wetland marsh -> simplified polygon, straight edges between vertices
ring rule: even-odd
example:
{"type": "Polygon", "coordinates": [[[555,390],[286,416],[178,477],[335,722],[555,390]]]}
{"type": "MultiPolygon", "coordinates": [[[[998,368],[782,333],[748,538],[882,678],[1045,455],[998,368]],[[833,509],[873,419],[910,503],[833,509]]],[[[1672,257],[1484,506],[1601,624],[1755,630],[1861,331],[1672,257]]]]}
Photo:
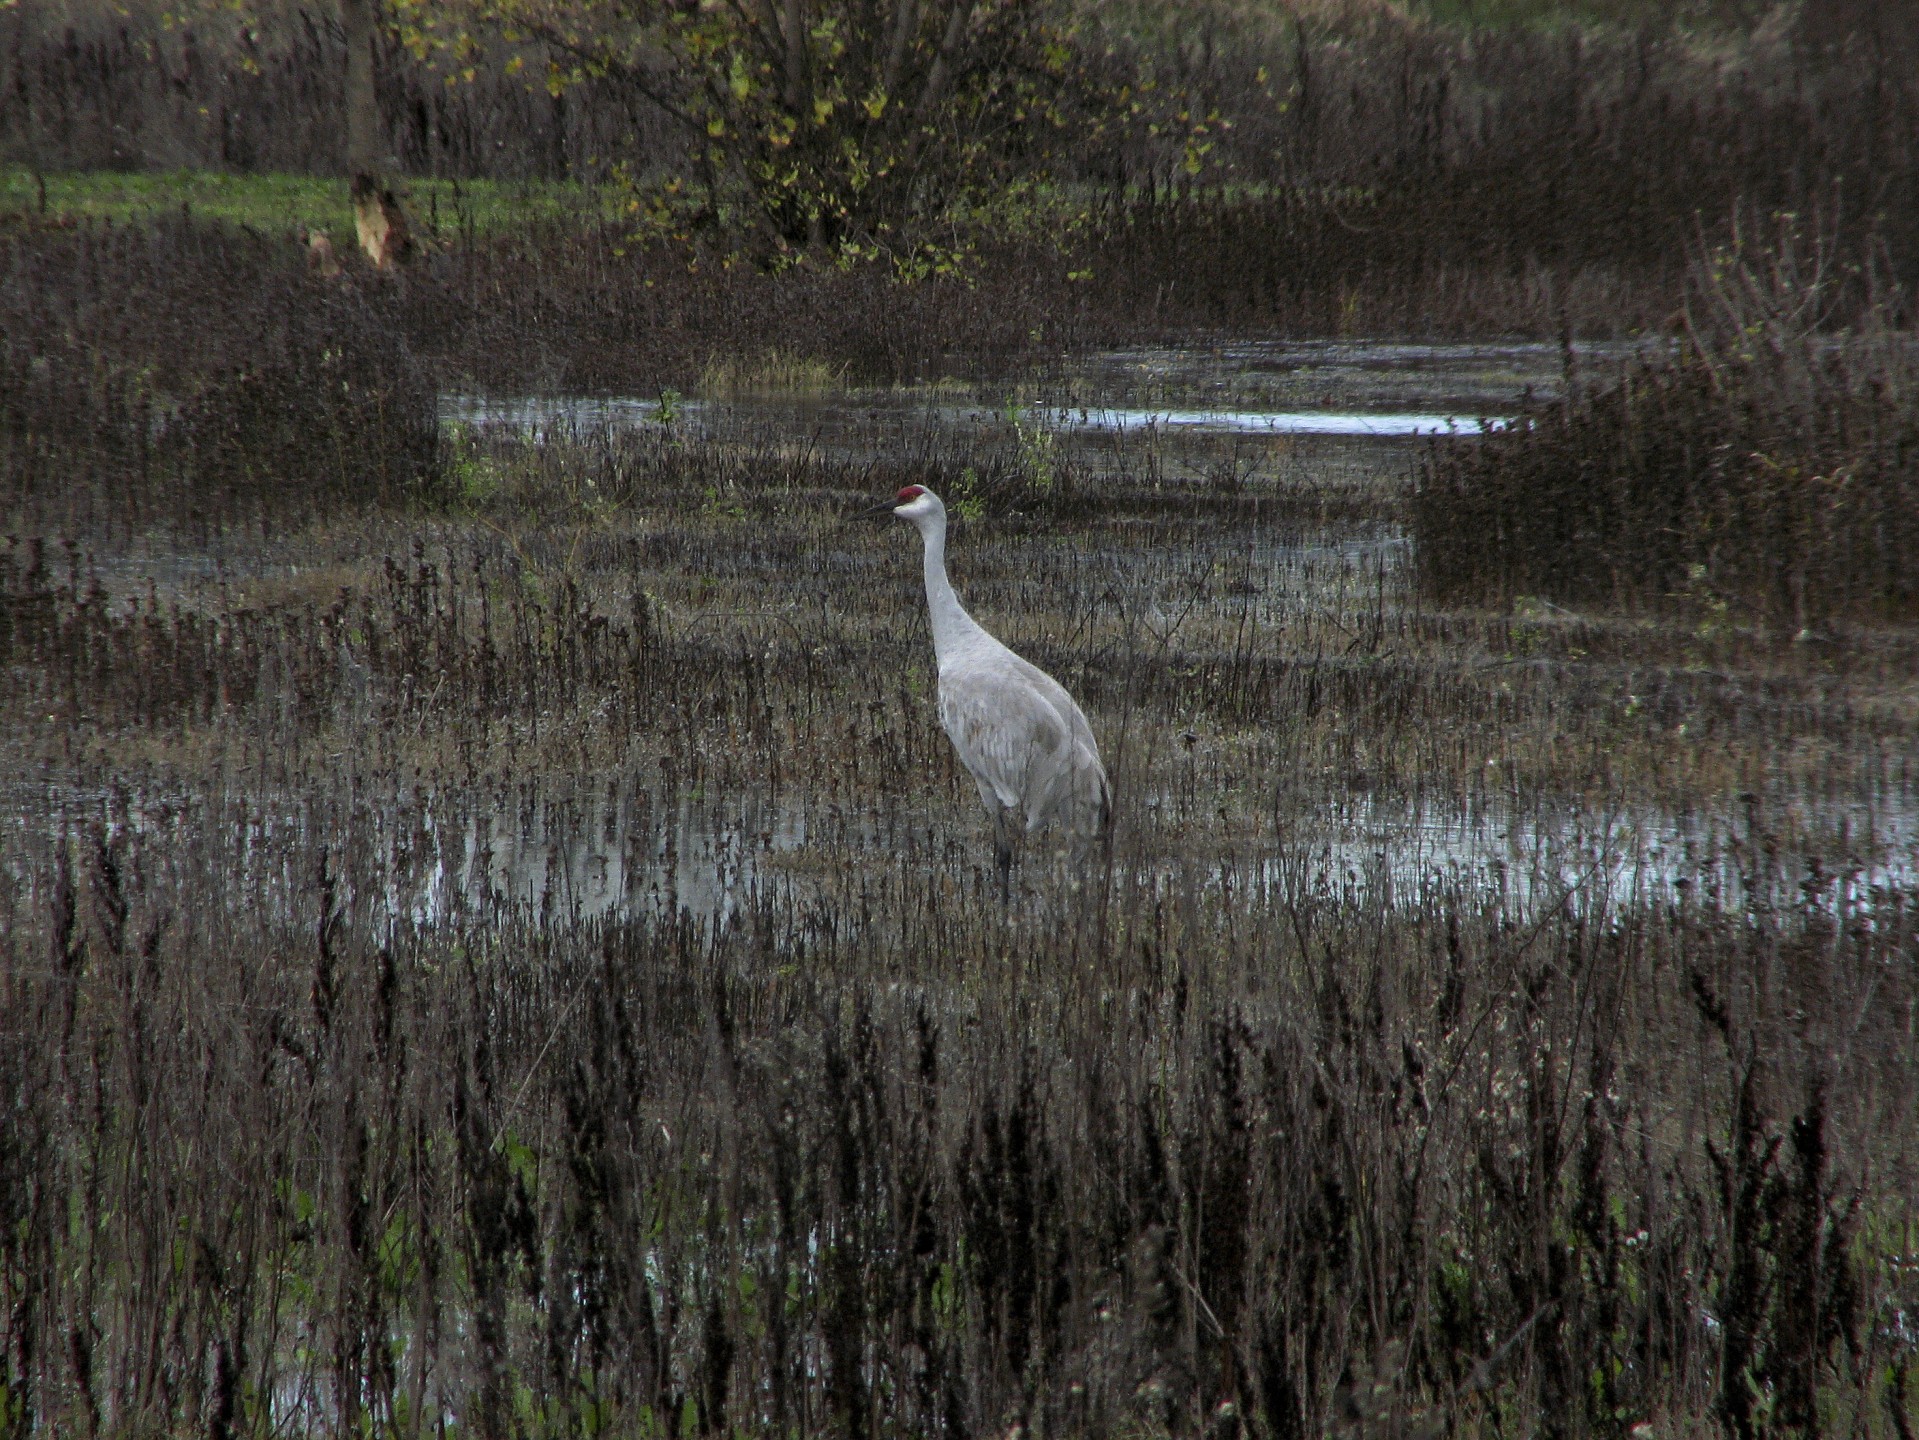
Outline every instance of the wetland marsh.
{"type": "Polygon", "coordinates": [[[1723,1397],[1728,1353],[1789,1403],[1809,1376],[1838,1430],[1882,1429],[1914,1349],[1917,636],[1899,627],[1838,626],[1809,641],[1702,594],[1653,614],[1436,604],[1419,586],[1405,504],[1419,471],[1473,426],[1367,428],[1365,416],[1505,417],[1560,382],[1558,348],[1344,344],[1093,353],[1015,379],[684,398],[401,391],[431,429],[432,480],[411,493],[172,520],[10,538],[0,564],[8,699],[0,875],[8,1073],[6,1298],[16,1318],[10,1413],[111,1428],[239,1413],[272,1430],[514,1433],[1127,1433],[1691,1429],[1723,1397]],[[938,487],[958,516],[951,563],[967,605],[1081,698],[1119,794],[1111,844],[1088,866],[1033,846],[999,905],[984,820],[934,717],[932,658],[911,537],[844,517],[909,481],[938,487]]]}
{"type": "Polygon", "coordinates": [[[1910,0],[1765,6],[1632,0],[710,4],[0,3],[0,1437],[907,1437],[1120,1440],[1910,1440],[1919,1426],[1919,91],[1910,0]],[[1116,789],[1115,825],[1091,856],[1028,845],[1004,904],[985,818],[941,728],[917,541],[849,516],[910,483],[943,496],[962,600],[1084,705],[1116,789]]]}

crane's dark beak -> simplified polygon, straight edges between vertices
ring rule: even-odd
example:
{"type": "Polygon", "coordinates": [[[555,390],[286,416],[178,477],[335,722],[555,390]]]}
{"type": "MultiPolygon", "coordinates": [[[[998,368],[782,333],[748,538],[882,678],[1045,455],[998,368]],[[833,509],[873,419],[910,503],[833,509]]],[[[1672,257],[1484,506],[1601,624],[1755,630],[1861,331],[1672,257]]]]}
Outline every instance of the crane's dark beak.
{"type": "Polygon", "coordinates": [[[848,514],[845,518],[845,523],[852,523],[856,521],[875,519],[890,516],[900,502],[895,498],[890,498],[848,514]]]}

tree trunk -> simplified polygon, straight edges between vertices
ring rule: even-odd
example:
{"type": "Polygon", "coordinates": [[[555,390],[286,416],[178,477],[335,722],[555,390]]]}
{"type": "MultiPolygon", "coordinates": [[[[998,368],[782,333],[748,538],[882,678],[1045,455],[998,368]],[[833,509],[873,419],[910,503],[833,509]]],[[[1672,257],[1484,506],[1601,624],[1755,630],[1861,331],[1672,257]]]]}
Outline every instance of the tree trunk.
{"type": "Polygon", "coordinates": [[[377,43],[376,0],[340,0],[340,15],[346,43],[346,66],[345,71],[346,167],[350,175],[382,173],[386,157],[375,77],[375,47],[377,43]]]}
{"type": "Polygon", "coordinates": [[[404,262],[413,253],[410,231],[389,173],[393,166],[380,109],[375,76],[376,48],[378,44],[377,0],[340,0],[340,16],[346,41],[345,96],[346,124],[346,163],[359,243],[375,269],[389,270],[404,262]]]}

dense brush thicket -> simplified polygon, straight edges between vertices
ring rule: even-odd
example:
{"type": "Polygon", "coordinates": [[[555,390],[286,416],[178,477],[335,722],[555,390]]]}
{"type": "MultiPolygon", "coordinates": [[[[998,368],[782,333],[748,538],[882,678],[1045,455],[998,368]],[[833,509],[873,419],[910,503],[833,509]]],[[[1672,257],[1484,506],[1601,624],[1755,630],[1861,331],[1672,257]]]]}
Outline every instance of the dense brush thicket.
{"type": "Polygon", "coordinates": [[[398,499],[431,478],[437,446],[433,385],[396,332],[351,288],[307,283],[291,242],[164,219],[144,227],[17,225],[0,230],[0,503],[17,515],[33,513],[65,533],[111,526],[135,531],[162,522],[199,534],[269,510],[297,519],[348,499],[398,499]]]}
{"type": "MultiPolygon", "coordinates": [[[[50,170],[202,168],[240,172],[336,172],[343,163],[345,38],[332,8],[281,8],[268,3],[231,17],[178,15],[168,24],[151,9],[126,8],[110,17],[87,6],[59,21],[22,6],[0,16],[0,143],[12,156],[50,170]]],[[[596,86],[568,101],[502,73],[503,61],[476,69],[470,81],[449,86],[443,73],[417,64],[395,43],[380,55],[378,82],[391,152],[409,173],[510,178],[564,178],[617,154],[624,143],[660,146],[670,122],[658,111],[596,86]]]]}
{"type": "MultiPolygon", "coordinates": [[[[1477,307],[1485,324],[1544,329],[1563,317],[1611,330],[1650,320],[1616,293],[1622,280],[1648,279],[1669,290],[1698,216],[1715,223],[1740,204],[1799,212],[1842,195],[1836,216],[1854,253],[1876,231],[1908,283],[1919,261],[1919,68],[1892,6],[1878,33],[1833,31],[1810,5],[1796,24],[1705,40],[1675,32],[1497,30],[1462,33],[1409,21],[1382,7],[1370,21],[1262,23],[1232,11],[1203,14],[1157,38],[1092,23],[1079,35],[1092,92],[1148,105],[1138,124],[1117,111],[1064,151],[1059,179],[1114,202],[1079,216],[1071,234],[1031,236],[1022,253],[1066,242],[1099,285],[1122,287],[1125,306],[1188,321],[1366,326],[1394,319],[1363,292],[1385,285],[1413,304],[1397,322],[1455,327],[1477,307]],[[1420,306],[1421,290],[1456,288],[1495,276],[1515,293],[1420,306]]],[[[24,8],[0,13],[0,147],[42,168],[338,169],[343,45],[336,30],[299,10],[230,33],[169,30],[139,18],[55,28],[24,8]]],[[[651,178],[699,173],[683,128],[630,87],[596,80],[556,97],[487,56],[469,81],[415,61],[396,43],[381,77],[391,153],[420,175],[599,179],[622,158],[651,178]]]]}
{"type": "MultiPolygon", "coordinates": [[[[1086,156],[1088,175],[1122,180],[1150,203],[1122,208],[1128,233],[1177,230],[1185,268],[1158,267],[1154,280],[1224,313],[1223,300],[1247,306],[1247,293],[1343,292],[1363,308],[1366,287],[1417,274],[1428,285],[1458,284],[1461,270],[1524,277],[1544,291],[1531,326],[1549,331],[1570,301],[1575,319],[1623,330],[1642,319],[1581,307],[1569,289],[1645,274],[1676,283],[1700,219],[1716,227],[1740,207],[1807,214],[1822,205],[1855,256],[1869,235],[1885,237],[1908,282],[1919,254],[1919,86],[1904,42],[1856,39],[1836,48],[1740,42],[1723,51],[1670,34],[1497,29],[1460,34],[1383,24],[1360,33],[1316,38],[1303,26],[1279,54],[1244,36],[1208,37],[1201,26],[1170,54],[1162,83],[1182,88],[1227,120],[1197,177],[1184,175],[1173,156],[1130,135],[1111,155],[1086,156]]],[[[1112,264],[1100,276],[1123,284],[1130,265],[1112,264]]]]}
{"type": "Polygon", "coordinates": [[[1796,274],[1790,245],[1781,243],[1762,259],[1719,252],[1696,266],[1687,326],[1676,350],[1633,361],[1617,377],[1569,375],[1569,395],[1475,445],[1434,451],[1412,509],[1421,575],[1430,592],[1441,598],[1507,600],[1529,593],[1578,604],[1738,609],[1795,630],[1830,619],[1910,620],[1919,607],[1919,357],[1909,336],[1891,327],[1891,302],[1868,304],[1856,325],[1828,334],[1815,323],[1835,303],[1821,278],[1796,274]]]}
{"type": "Polygon", "coordinates": [[[397,500],[419,491],[436,464],[434,393],[452,374],[505,386],[648,389],[692,385],[716,355],[822,357],[862,377],[891,380],[939,371],[962,357],[988,370],[1030,358],[1040,332],[1049,346],[1115,333],[1113,311],[1060,280],[1063,264],[1008,268],[976,287],[950,279],[902,288],[876,270],[800,272],[775,280],[741,271],[693,272],[670,256],[637,265],[624,257],[617,229],[501,237],[434,254],[398,283],[358,273],[326,280],[309,273],[305,240],[166,215],[136,226],[16,218],[0,228],[0,492],[13,505],[65,507],[54,529],[89,529],[102,515],[132,526],[220,514],[229,523],[252,501],[300,512],[342,498],[397,500]]]}

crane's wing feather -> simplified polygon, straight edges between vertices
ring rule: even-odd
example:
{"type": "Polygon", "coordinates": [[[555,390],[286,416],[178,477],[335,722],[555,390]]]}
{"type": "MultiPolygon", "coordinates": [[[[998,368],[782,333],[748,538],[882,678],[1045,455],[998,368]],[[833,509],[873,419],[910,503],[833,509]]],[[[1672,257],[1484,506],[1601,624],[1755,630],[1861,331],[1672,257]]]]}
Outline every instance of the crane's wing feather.
{"type": "Polygon", "coordinates": [[[967,770],[1006,807],[1024,810],[1036,775],[1067,746],[1071,730],[1050,700],[1006,665],[942,671],[940,678],[940,720],[967,770]]]}
{"type": "Polygon", "coordinates": [[[1076,829],[1097,829],[1108,807],[1107,782],[1090,729],[1082,713],[1059,684],[1010,651],[968,658],[970,663],[943,668],[940,675],[940,721],[983,796],[1024,814],[1029,830],[1061,817],[1076,829]]]}
{"type": "Polygon", "coordinates": [[[1097,746],[1088,721],[1069,693],[1051,676],[1009,649],[1005,657],[1021,675],[1042,693],[1067,722],[1075,742],[1090,751],[1094,762],[1098,760],[1097,746]]]}

